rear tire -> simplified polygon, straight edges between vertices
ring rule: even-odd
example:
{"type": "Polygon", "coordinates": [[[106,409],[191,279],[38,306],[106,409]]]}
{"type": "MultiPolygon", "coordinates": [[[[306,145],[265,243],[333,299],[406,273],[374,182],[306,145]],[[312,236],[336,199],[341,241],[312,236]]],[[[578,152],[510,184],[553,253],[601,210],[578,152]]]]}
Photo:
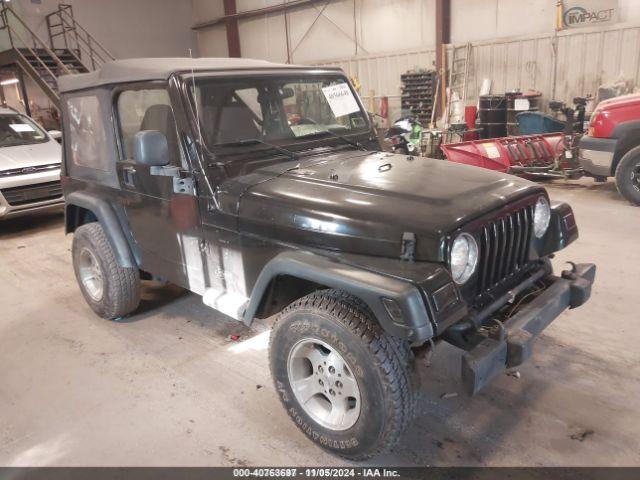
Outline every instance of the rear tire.
{"type": "Polygon", "coordinates": [[[126,315],[132,312],[138,307],[140,299],[140,276],[138,268],[124,268],[119,265],[109,242],[100,224],[96,223],[88,223],[81,226],[75,231],[72,248],[72,255],[75,274],[82,293],[86,301],[96,314],[106,319],[115,319],[126,315]]]}
{"type": "Polygon", "coordinates": [[[640,147],[635,147],[624,155],[617,166],[615,174],[616,184],[619,193],[634,205],[640,205],[640,147]]]}
{"type": "Polygon", "coordinates": [[[403,430],[414,416],[416,401],[409,362],[412,355],[408,344],[391,337],[384,332],[367,306],[359,300],[339,290],[325,290],[313,293],[294,302],[278,314],[270,339],[270,366],[276,389],[284,407],[295,424],[315,443],[324,449],[353,460],[363,460],[390,450],[398,441],[403,430]]]}

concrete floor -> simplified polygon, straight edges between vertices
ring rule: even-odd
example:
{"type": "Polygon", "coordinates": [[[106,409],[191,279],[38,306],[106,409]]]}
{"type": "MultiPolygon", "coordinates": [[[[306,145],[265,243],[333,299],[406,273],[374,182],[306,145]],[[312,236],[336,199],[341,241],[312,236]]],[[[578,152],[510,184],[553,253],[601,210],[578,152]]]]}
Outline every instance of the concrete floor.
{"type": "MultiPolygon", "coordinates": [[[[70,261],[71,238],[63,236],[61,215],[52,215],[0,223],[0,465],[290,465],[340,465],[346,462],[323,452],[294,427],[279,403],[269,377],[265,344],[267,325],[259,322],[250,330],[219,317],[196,297],[173,287],[147,287],[141,312],[123,322],[106,322],[93,315],[78,291],[70,261]],[[242,335],[238,343],[225,340],[231,332],[242,335]]],[[[552,199],[570,201],[576,212],[582,238],[554,260],[558,268],[564,260],[593,261],[598,264],[597,284],[590,303],[559,318],[538,341],[534,359],[520,368],[521,378],[504,375],[474,400],[461,395],[441,399],[444,393],[461,392],[457,380],[459,352],[443,344],[422,376],[424,392],[420,415],[395,451],[374,461],[390,465],[623,465],[640,466],[640,366],[637,294],[640,283],[640,208],[633,208],[619,197],[612,183],[601,184],[585,181],[549,185],[552,199]]]]}

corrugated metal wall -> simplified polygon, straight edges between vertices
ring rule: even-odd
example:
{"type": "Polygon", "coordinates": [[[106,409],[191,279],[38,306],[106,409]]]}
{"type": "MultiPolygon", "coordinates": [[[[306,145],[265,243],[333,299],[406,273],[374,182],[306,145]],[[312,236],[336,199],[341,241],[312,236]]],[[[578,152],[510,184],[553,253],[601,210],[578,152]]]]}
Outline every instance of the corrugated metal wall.
{"type": "Polygon", "coordinates": [[[435,51],[417,51],[362,57],[355,59],[331,62],[321,64],[328,66],[337,66],[341,68],[350,76],[355,76],[362,86],[361,91],[361,96],[368,107],[372,92],[376,98],[382,96],[389,97],[390,118],[397,118],[400,114],[400,75],[409,70],[420,68],[434,68],[435,60],[435,51]]]}
{"type": "MultiPolygon", "coordinates": [[[[341,68],[350,76],[355,76],[362,86],[361,91],[361,96],[366,105],[370,105],[372,92],[376,103],[381,96],[389,97],[389,119],[397,119],[400,115],[400,98],[401,90],[400,75],[409,70],[424,68],[430,69],[435,67],[435,50],[423,50],[421,51],[401,52],[334,61],[318,64],[325,66],[336,66],[341,68]]],[[[377,106],[374,111],[379,111],[377,106]]]]}
{"type": "Polygon", "coordinates": [[[617,80],[619,78],[633,81],[636,85],[640,84],[640,27],[632,27],[561,36],[558,45],[558,53],[556,91],[556,96],[565,99],[569,99],[576,95],[594,92],[600,84],[617,80]]]}
{"type": "MultiPolygon", "coordinates": [[[[522,90],[533,89],[541,91],[545,100],[555,99],[570,102],[573,97],[596,93],[599,85],[622,78],[640,85],[640,25],[621,28],[610,28],[596,31],[590,30],[563,32],[557,35],[543,35],[531,37],[479,42],[472,44],[470,69],[467,92],[467,103],[475,102],[483,78],[492,80],[492,93],[502,93],[508,90],[518,89],[522,90]]],[[[400,75],[409,69],[422,68],[434,68],[435,50],[426,49],[417,51],[393,53],[324,62],[320,65],[340,66],[350,75],[355,75],[362,85],[361,95],[367,103],[372,89],[376,96],[388,96],[390,105],[390,119],[397,118],[400,113],[400,75]]]]}

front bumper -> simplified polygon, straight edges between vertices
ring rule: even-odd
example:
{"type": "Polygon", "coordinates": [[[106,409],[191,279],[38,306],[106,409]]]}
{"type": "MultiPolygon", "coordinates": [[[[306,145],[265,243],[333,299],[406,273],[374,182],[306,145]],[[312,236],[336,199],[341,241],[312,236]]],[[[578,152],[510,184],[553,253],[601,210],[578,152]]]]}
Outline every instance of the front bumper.
{"type": "Polygon", "coordinates": [[[60,168],[28,174],[19,174],[0,178],[0,219],[7,219],[39,212],[62,210],[64,202],[60,184],[60,168]]]}
{"type": "Polygon", "coordinates": [[[23,208],[14,208],[5,210],[0,212],[0,220],[6,220],[29,215],[50,212],[63,212],[64,208],[64,198],[45,202],[40,202],[37,204],[32,204],[23,208]]]}
{"type": "Polygon", "coordinates": [[[480,391],[494,378],[508,369],[520,365],[531,356],[535,341],[542,331],[565,310],[575,308],[582,305],[589,299],[595,276],[596,268],[594,264],[579,264],[571,271],[563,271],[561,277],[551,276],[551,283],[539,296],[516,312],[503,326],[496,335],[488,337],[480,342],[463,356],[461,368],[462,383],[466,392],[472,395],[480,391]]]}
{"type": "Polygon", "coordinates": [[[586,135],[580,139],[579,148],[579,159],[581,167],[588,173],[595,176],[609,177],[613,174],[612,169],[613,162],[617,141],[616,139],[600,138],[591,137],[586,135]]]}

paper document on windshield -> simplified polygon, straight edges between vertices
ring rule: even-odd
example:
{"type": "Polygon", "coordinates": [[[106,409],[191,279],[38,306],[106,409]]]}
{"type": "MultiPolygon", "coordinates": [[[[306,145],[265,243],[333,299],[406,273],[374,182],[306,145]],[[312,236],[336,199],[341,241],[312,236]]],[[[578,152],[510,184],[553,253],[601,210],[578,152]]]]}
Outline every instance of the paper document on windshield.
{"type": "Polygon", "coordinates": [[[30,132],[34,132],[35,130],[34,128],[27,124],[10,124],[9,127],[18,133],[30,132]]]}
{"type": "Polygon", "coordinates": [[[359,106],[347,83],[342,83],[322,88],[322,90],[332,111],[336,118],[356,112],[360,110],[359,106]]]}

